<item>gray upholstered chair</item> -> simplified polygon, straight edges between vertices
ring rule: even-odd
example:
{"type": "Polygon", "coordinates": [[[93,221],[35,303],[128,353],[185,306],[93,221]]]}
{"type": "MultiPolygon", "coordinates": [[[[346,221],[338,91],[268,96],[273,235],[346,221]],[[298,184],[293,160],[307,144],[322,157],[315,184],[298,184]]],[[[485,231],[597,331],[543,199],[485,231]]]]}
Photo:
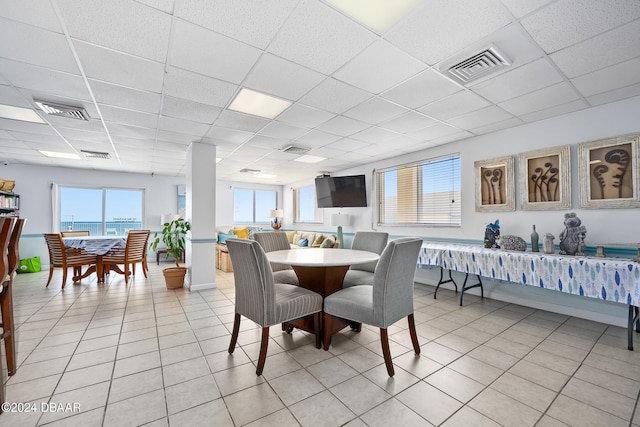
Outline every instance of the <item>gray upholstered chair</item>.
{"type": "MultiPolygon", "coordinates": [[[[265,252],[270,252],[280,250],[289,250],[291,247],[286,235],[284,232],[260,232],[254,234],[254,238],[261,246],[265,252]]],[[[298,277],[291,267],[287,265],[273,263],[271,266],[273,273],[274,281],[278,283],[286,283],[295,285],[299,285],[298,277]]]]}
{"type": "Polygon", "coordinates": [[[260,352],[256,371],[256,375],[261,375],[264,367],[269,339],[269,327],[278,324],[304,317],[310,315],[314,315],[314,320],[316,340],[316,348],[320,348],[320,328],[322,305],[322,298],[319,294],[301,287],[288,284],[274,283],[272,272],[267,258],[261,246],[255,241],[244,239],[227,239],[226,242],[233,267],[233,271],[235,283],[235,316],[231,340],[228,351],[233,354],[238,336],[241,316],[248,318],[262,327],[262,335],[260,352]]]}
{"type": "MultiPolygon", "coordinates": [[[[388,233],[380,232],[357,232],[352,243],[352,249],[368,251],[376,253],[380,255],[386,247],[388,240],[388,233]]],[[[360,285],[372,285],[374,273],[377,261],[353,266],[347,272],[343,281],[343,288],[360,285]]]]}
{"type": "Polygon", "coordinates": [[[407,315],[410,334],[415,353],[419,355],[420,349],[416,332],[413,311],[413,301],[414,279],[417,260],[422,242],[421,238],[402,238],[390,242],[382,253],[375,270],[373,286],[367,285],[355,286],[343,289],[326,297],[324,301],[324,349],[328,351],[331,341],[331,325],[333,316],[352,321],[364,323],[380,328],[381,344],[387,371],[390,377],[394,375],[394,371],[389,346],[387,328],[407,315]]]}

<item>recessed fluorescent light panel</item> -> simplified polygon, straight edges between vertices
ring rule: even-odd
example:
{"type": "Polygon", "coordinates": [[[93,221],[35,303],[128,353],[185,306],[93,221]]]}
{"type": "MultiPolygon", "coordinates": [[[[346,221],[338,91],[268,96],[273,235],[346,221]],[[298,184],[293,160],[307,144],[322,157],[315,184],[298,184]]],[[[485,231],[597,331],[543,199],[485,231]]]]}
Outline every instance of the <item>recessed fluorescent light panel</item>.
{"type": "Polygon", "coordinates": [[[0,104],[0,118],[4,118],[9,119],[25,121],[36,123],[44,124],[45,122],[36,112],[31,109],[0,104]]]}
{"type": "Polygon", "coordinates": [[[80,160],[80,156],[74,153],[52,152],[53,151],[38,150],[40,153],[48,157],[67,159],[69,159],[80,160]]]}
{"type": "Polygon", "coordinates": [[[269,119],[272,119],[276,117],[292,104],[292,102],[277,98],[258,92],[243,88],[236,97],[229,107],[230,110],[236,111],[261,117],[269,119]]]}
{"type": "Polygon", "coordinates": [[[412,9],[424,0],[324,0],[329,4],[379,34],[386,32],[387,30],[401,19],[412,9]]]}
{"type": "Polygon", "coordinates": [[[295,161],[307,163],[317,163],[326,160],[326,159],[327,158],[318,156],[310,155],[304,155],[300,157],[299,157],[293,160],[295,161]]]}

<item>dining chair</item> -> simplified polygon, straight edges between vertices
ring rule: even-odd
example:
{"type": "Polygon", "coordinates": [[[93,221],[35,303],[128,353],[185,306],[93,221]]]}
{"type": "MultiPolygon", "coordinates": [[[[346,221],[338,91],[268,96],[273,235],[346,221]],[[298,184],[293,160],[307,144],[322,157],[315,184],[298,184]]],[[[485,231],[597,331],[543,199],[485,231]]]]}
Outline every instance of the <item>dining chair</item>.
{"type": "MultiPolygon", "coordinates": [[[[62,231],[61,234],[63,238],[68,237],[75,237],[90,236],[90,230],[74,230],[72,231],[62,231]]],[[[83,250],[74,248],[66,248],[67,252],[72,252],[76,254],[81,254],[83,250]]],[[[81,267],[74,267],[74,276],[81,276],[81,267]]]]}
{"type": "Polygon", "coordinates": [[[145,257],[147,253],[146,248],[151,230],[131,230],[128,234],[125,250],[111,251],[104,255],[102,260],[107,272],[110,270],[110,265],[116,265],[123,264],[123,273],[125,277],[125,283],[128,283],[130,275],[135,275],[135,264],[142,263],[142,268],[145,278],[147,277],[147,271],[145,267],[145,257]]]}
{"type": "MultiPolygon", "coordinates": [[[[385,232],[356,232],[351,249],[373,252],[379,255],[383,252],[387,244],[389,234],[385,232]]],[[[378,261],[374,261],[366,264],[353,265],[347,272],[343,281],[343,288],[360,285],[373,285],[374,273],[378,261]]]]}
{"type": "Polygon", "coordinates": [[[394,240],[388,243],[381,256],[375,269],[373,285],[362,285],[345,288],[326,297],[324,301],[324,349],[328,350],[331,343],[331,323],[334,316],[351,321],[364,323],[380,328],[381,345],[387,371],[389,376],[394,376],[394,371],[389,346],[387,328],[402,318],[406,316],[408,320],[410,334],[415,354],[421,354],[415,327],[413,303],[414,280],[417,260],[423,239],[410,237],[394,240]]]}
{"type": "MultiPolygon", "coordinates": [[[[254,234],[254,239],[258,242],[265,252],[270,252],[280,250],[290,250],[291,246],[284,232],[260,232],[254,234]]],[[[288,283],[294,285],[299,285],[299,280],[296,274],[293,270],[291,266],[284,264],[276,264],[274,263],[270,265],[273,272],[274,281],[278,283],[288,283]]]]}
{"type": "Polygon", "coordinates": [[[17,218],[13,226],[8,245],[8,270],[0,290],[0,306],[2,322],[1,326],[3,330],[0,338],[4,340],[8,375],[13,375],[16,370],[16,356],[14,343],[15,327],[13,312],[13,301],[12,297],[13,283],[19,263],[19,242],[24,224],[27,219],[17,218]]]}
{"type": "Polygon", "coordinates": [[[320,328],[322,305],[322,298],[319,294],[295,285],[274,282],[272,271],[268,260],[260,244],[256,241],[235,238],[226,240],[232,264],[235,284],[235,311],[234,324],[228,352],[232,354],[236,345],[242,315],[262,327],[262,334],[260,352],[256,372],[258,376],[262,374],[266,359],[269,337],[269,327],[310,315],[314,315],[314,324],[316,340],[316,348],[320,348],[320,328]]]}
{"type": "MultiPolygon", "coordinates": [[[[63,268],[62,289],[65,287],[69,267],[73,267],[75,272],[83,266],[89,266],[97,263],[97,256],[85,253],[69,252],[65,247],[60,233],[49,233],[43,235],[48,247],[50,262],[50,268],[49,275],[46,287],[50,284],[53,274],[55,268],[63,268]]],[[[75,277],[79,276],[74,273],[75,277]]]]}
{"type": "MultiPolygon", "coordinates": [[[[11,232],[15,218],[7,217],[0,217],[0,277],[2,281],[0,285],[4,288],[5,279],[10,270],[8,255],[8,248],[11,232]]],[[[1,373],[3,369],[2,364],[2,360],[0,357],[0,404],[4,404],[4,382],[1,373]]],[[[0,412],[2,412],[2,407],[5,405],[0,405],[0,412]]],[[[8,326],[5,323],[3,329],[8,326]]],[[[3,308],[3,316],[5,310],[3,308]]]]}

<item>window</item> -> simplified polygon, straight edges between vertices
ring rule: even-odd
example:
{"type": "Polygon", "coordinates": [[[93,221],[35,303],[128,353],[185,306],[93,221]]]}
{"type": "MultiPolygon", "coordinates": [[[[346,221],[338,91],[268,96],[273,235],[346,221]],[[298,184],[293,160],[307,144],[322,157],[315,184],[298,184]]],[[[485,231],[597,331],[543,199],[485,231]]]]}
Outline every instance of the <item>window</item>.
{"type": "Polygon", "coordinates": [[[297,188],[293,192],[295,211],[295,223],[323,223],[323,211],[317,207],[317,202],[315,190],[315,185],[297,188]]]}
{"type": "Polygon", "coordinates": [[[268,223],[271,219],[269,216],[270,210],[277,209],[277,191],[246,189],[234,189],[234,223],[268,223]]]}
{"type": "Polygon", "coordinates": [[[91,235],[126,235],[129,230],[143,229],[143,206],[144,194],[143,190],[134,190],[99,188],[60,187],[60,231],[75,230],[89,230],[91,235]]]}
{"type": "Polygon", "coordinates": [[[457,226],[461,225],[460,182],[460,155],[455,155],[427,160],[422,162],[381,170],[376,173],[377,179],[378,225],[450,225],[457,226]]]}

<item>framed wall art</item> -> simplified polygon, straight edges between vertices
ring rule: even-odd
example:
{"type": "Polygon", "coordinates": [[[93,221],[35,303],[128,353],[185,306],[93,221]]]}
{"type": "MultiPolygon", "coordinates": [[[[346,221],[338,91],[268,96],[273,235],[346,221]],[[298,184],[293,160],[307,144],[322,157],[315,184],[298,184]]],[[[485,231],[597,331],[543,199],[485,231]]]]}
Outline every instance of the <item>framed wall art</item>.
{"type": "Polygon", "coordinates": [[[566,146],[537,150],[519,154],[519,173],[520,207],[525,210],[546,210],[571,209],[571,195],[570,146],[566,146]]]}
{"type": "Polygon", "coordinates": [[[580,208],[628,208],[640,206],[639,174],[638,153],[640,141],[640,133],[622,136],[579,144],[580,208]]]}
{"type": "Polygon", "coordinates": [[[514,156],[509,156],[488,160],[474,162],[476,182],[476,211],[481,212],[510,211],[516,210],[515,209],[514,156]]]}

